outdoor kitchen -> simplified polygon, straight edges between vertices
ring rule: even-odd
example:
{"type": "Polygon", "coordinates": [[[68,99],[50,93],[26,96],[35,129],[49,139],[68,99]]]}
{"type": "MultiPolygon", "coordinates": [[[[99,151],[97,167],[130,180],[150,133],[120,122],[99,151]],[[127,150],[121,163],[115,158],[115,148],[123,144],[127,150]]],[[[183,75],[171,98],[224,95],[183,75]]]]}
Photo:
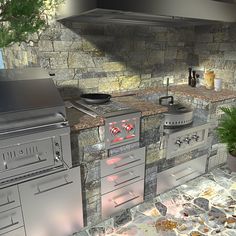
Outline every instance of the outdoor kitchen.
{"type": "MultiPolygon", "coordinates": [[[[181,7],[169,8],[168,14],[177,14],[169,18],[162,17],[161,10],[165,15],[165,7],[158,9],[158,16],[147,14],[151,9],[143,9],[144,14],[140,14],[140,6],[125,11],[125,0],[114,6],[107,0],[95,1],[97,6],[87,3],[80,6],[83,11],[80,15],[75,8],[84,1],[67,0],[73,3],[66,14],[54,9],[47,17],[47,26],[39,32],[30,35],[29,39],[7,45],[1,49],[4,68],[0,70],[0,236],[109,236],[128,235],[132,236],[155,235],[197,236],[214,235],[236,236],[236,172],[228,158],[228,146],[220,140],[218,129],[228,109],[236,109],[236,30],[235,1],[221,1],[205,0],[205,6],[227,10],[227,14],[206,14],[200,6],[201,13],[193,12],[191,19],[181,7]]],[[[164,4],[170,4],[168,0],[157,0],[164,4]]],[[[236,132],[234,125],[229,135],[236,132]]],[[[188,4],[186,0],[180,0],[181,4],[188,4]]]]}

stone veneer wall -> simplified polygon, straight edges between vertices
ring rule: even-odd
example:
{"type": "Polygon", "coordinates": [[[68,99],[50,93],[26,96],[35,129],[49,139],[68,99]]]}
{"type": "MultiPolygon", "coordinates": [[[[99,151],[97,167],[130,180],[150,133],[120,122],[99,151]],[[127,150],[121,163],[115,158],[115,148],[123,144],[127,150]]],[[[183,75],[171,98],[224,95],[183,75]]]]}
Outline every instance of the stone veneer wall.
{"type": "Polygon", "coordinates": [[[3,50],[5,66],[5,68],[19,68],[39,66],[46,68],[56,74],[55,81],[58,87],[63,88],[62,91],[65,96],[77,95],[81,92],[114,92],[132,90],[156,86],[162,86],[164,77],[170,77],[173,83],[183,83],[186,79],[188,68],[193,62],[193,49],[194,31],[192,27],[188,28],[175,28],[139,26],[109,25],[90,25],[74,23],[64,26],[57,22],[53,22],[50,27],[41,34],[38,42],[34,42],[17,44],[3,50]]]}
{"type": "Polygon", "coordinates": [[[186,82],[187,74],[187,68],[191,65],[198,66],[204,69],[213,69],[217,76],[224,79],[223,87],[236,90],[236,24],[223,24],[212,26],[201,26],[193,28],[174,28],[139,26],[111,25],[90,25],[74,23],[68,23],[68,28],[57,22],[54,23],[38,37],[32,37],[35,42],[16,44],[3,50],[3,55],[5,64],[5,68],[17,68],[39,66],[49,69],[56,74],[55,78],[55,82],[65,96],[77,95],[82,92],[113,92],[133,90],[141,88],[146,88],[154,86],[162,86],[164,77],[170,77],[172,82],[179,84],[186,82]]]}
{"type": "Polygon", "coordinates": [[[203,68],[209,69],[213,69],[218,77],[223,79],[223,87],[236,91],[236,24],[221,24],[223,25],[209,26],[203,26],[195,28],[195,41],[194,52],[199,62],[199,66],[203,68]]]}

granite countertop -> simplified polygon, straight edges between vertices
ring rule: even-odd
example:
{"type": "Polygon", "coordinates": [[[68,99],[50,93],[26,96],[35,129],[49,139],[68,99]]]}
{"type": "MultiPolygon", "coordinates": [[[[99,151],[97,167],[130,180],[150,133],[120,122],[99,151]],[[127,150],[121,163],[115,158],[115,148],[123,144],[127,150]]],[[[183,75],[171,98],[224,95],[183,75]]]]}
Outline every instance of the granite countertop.
{"type": "MultiPolygon", "coordinates": [[[[116,93],[112,94],[113,100],[125,103],[128,106],[137,110],[141,110],[142,116],[149,116],[158,114],[166,112],[167,108],[154,103],[149,101],[145,101],[140,98],[145,95],[145,96],[157,93],[164,94],[166,93],[166,88],[162,87],[157,87],[155,88],[151,88],[143,90],[121,93],[116,93]]],[[[214,90],[209,90],[203,87],[197,88],[193,88],[187,85],[180,85],[176,86],[170,86],[169,90],[170,94],[174,94],[182,96],[187,96],[196,98],[204,100],[208,102],[217,102],[236,98],[236,92],[225,89],[219,92],[215,92],[214,90]]],[[[67,109],[67,117],[69,121],[72,131],[77,131],[104,125],[104,119],[99,116],[95,118],[81,112],[73,108],[69,108],[71,109],[67,109]]]]}
{"type": "MultiPolygon", "coordinates": [[[[203,100],[207,102],[211,102],[213,103],[236,98],[236,92],[227,89],[223,89],[222,91],[217,92],[213,90],[206,89],[206,88],[202,86],[199,88],[193,88],[187,85],[179,85],[177,86],[170,86],[169,89],[170,94],[173,94],[197,98],[203,100]]],[[[155,87],[157,88],[151,88],[143,90],[137,91],[136,95],[138,96],[149,95],[156,93],[166,93],[166,88],[162,87],[161,88],[155,87]]]]}
{"type": "MultiPolygon", "coordinates": [[[[95,118],[88,115],[75,109],[76,108],[67,108],[66,110],[67,114],[67,118],[69,121],[71,127],[71,131],[76,131],[95,127],[104,125],[104,119],[100,116],[99,116],[95,118]]],[[[142,116],[147,116],[159,114],[167,111],[167,108],[163,106],[157,105],[153,103],[141,100],[133,96],[125,96],[123,97],[117,97],[113,98],[114,101],[118,101],[119,102],[124,103],[131,108],[141,111],[142,116]]]]}

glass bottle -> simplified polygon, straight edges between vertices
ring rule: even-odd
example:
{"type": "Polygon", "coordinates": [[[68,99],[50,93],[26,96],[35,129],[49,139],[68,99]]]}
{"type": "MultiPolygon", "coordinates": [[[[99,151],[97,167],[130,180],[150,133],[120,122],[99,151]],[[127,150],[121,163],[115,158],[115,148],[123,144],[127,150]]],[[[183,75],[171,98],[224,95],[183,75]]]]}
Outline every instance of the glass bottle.
{"type": "Polygon", "coordinates": [[[189,70],[188,83],[189,86],[191,86],[192,76],[192,68],[187,69],[189,70]]]}
{"type": "Polygon", "coordinates": [[[196,87],[196,71],[192,71],[193,75],[193,76],[191,80],[191,87],[196,87]]]}

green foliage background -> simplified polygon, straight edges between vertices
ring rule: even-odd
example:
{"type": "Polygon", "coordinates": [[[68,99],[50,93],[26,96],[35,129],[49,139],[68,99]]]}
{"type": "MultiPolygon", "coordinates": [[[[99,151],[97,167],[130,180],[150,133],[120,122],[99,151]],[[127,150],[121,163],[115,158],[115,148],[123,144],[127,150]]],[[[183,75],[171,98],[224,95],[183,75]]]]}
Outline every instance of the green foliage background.
{"type": "Polygon", "coordinates": [[[59,1],[57,0],[0,0],[0,48],[6,47],[13,43],[27,41],[28,36],[33,33],[37,32],[45,27],[47,23],[47,10],[57,5],[59,1]]]}
{"type": "Polygon", "coordinates": [[[236,157],[236,107],[231,107],[233,108],[221,108],[221,110],[225,113],[221,120],[217,129],[217,131],[219,138],[222,143],[226,143],[229,151],[232,155],[236,157]]]}

